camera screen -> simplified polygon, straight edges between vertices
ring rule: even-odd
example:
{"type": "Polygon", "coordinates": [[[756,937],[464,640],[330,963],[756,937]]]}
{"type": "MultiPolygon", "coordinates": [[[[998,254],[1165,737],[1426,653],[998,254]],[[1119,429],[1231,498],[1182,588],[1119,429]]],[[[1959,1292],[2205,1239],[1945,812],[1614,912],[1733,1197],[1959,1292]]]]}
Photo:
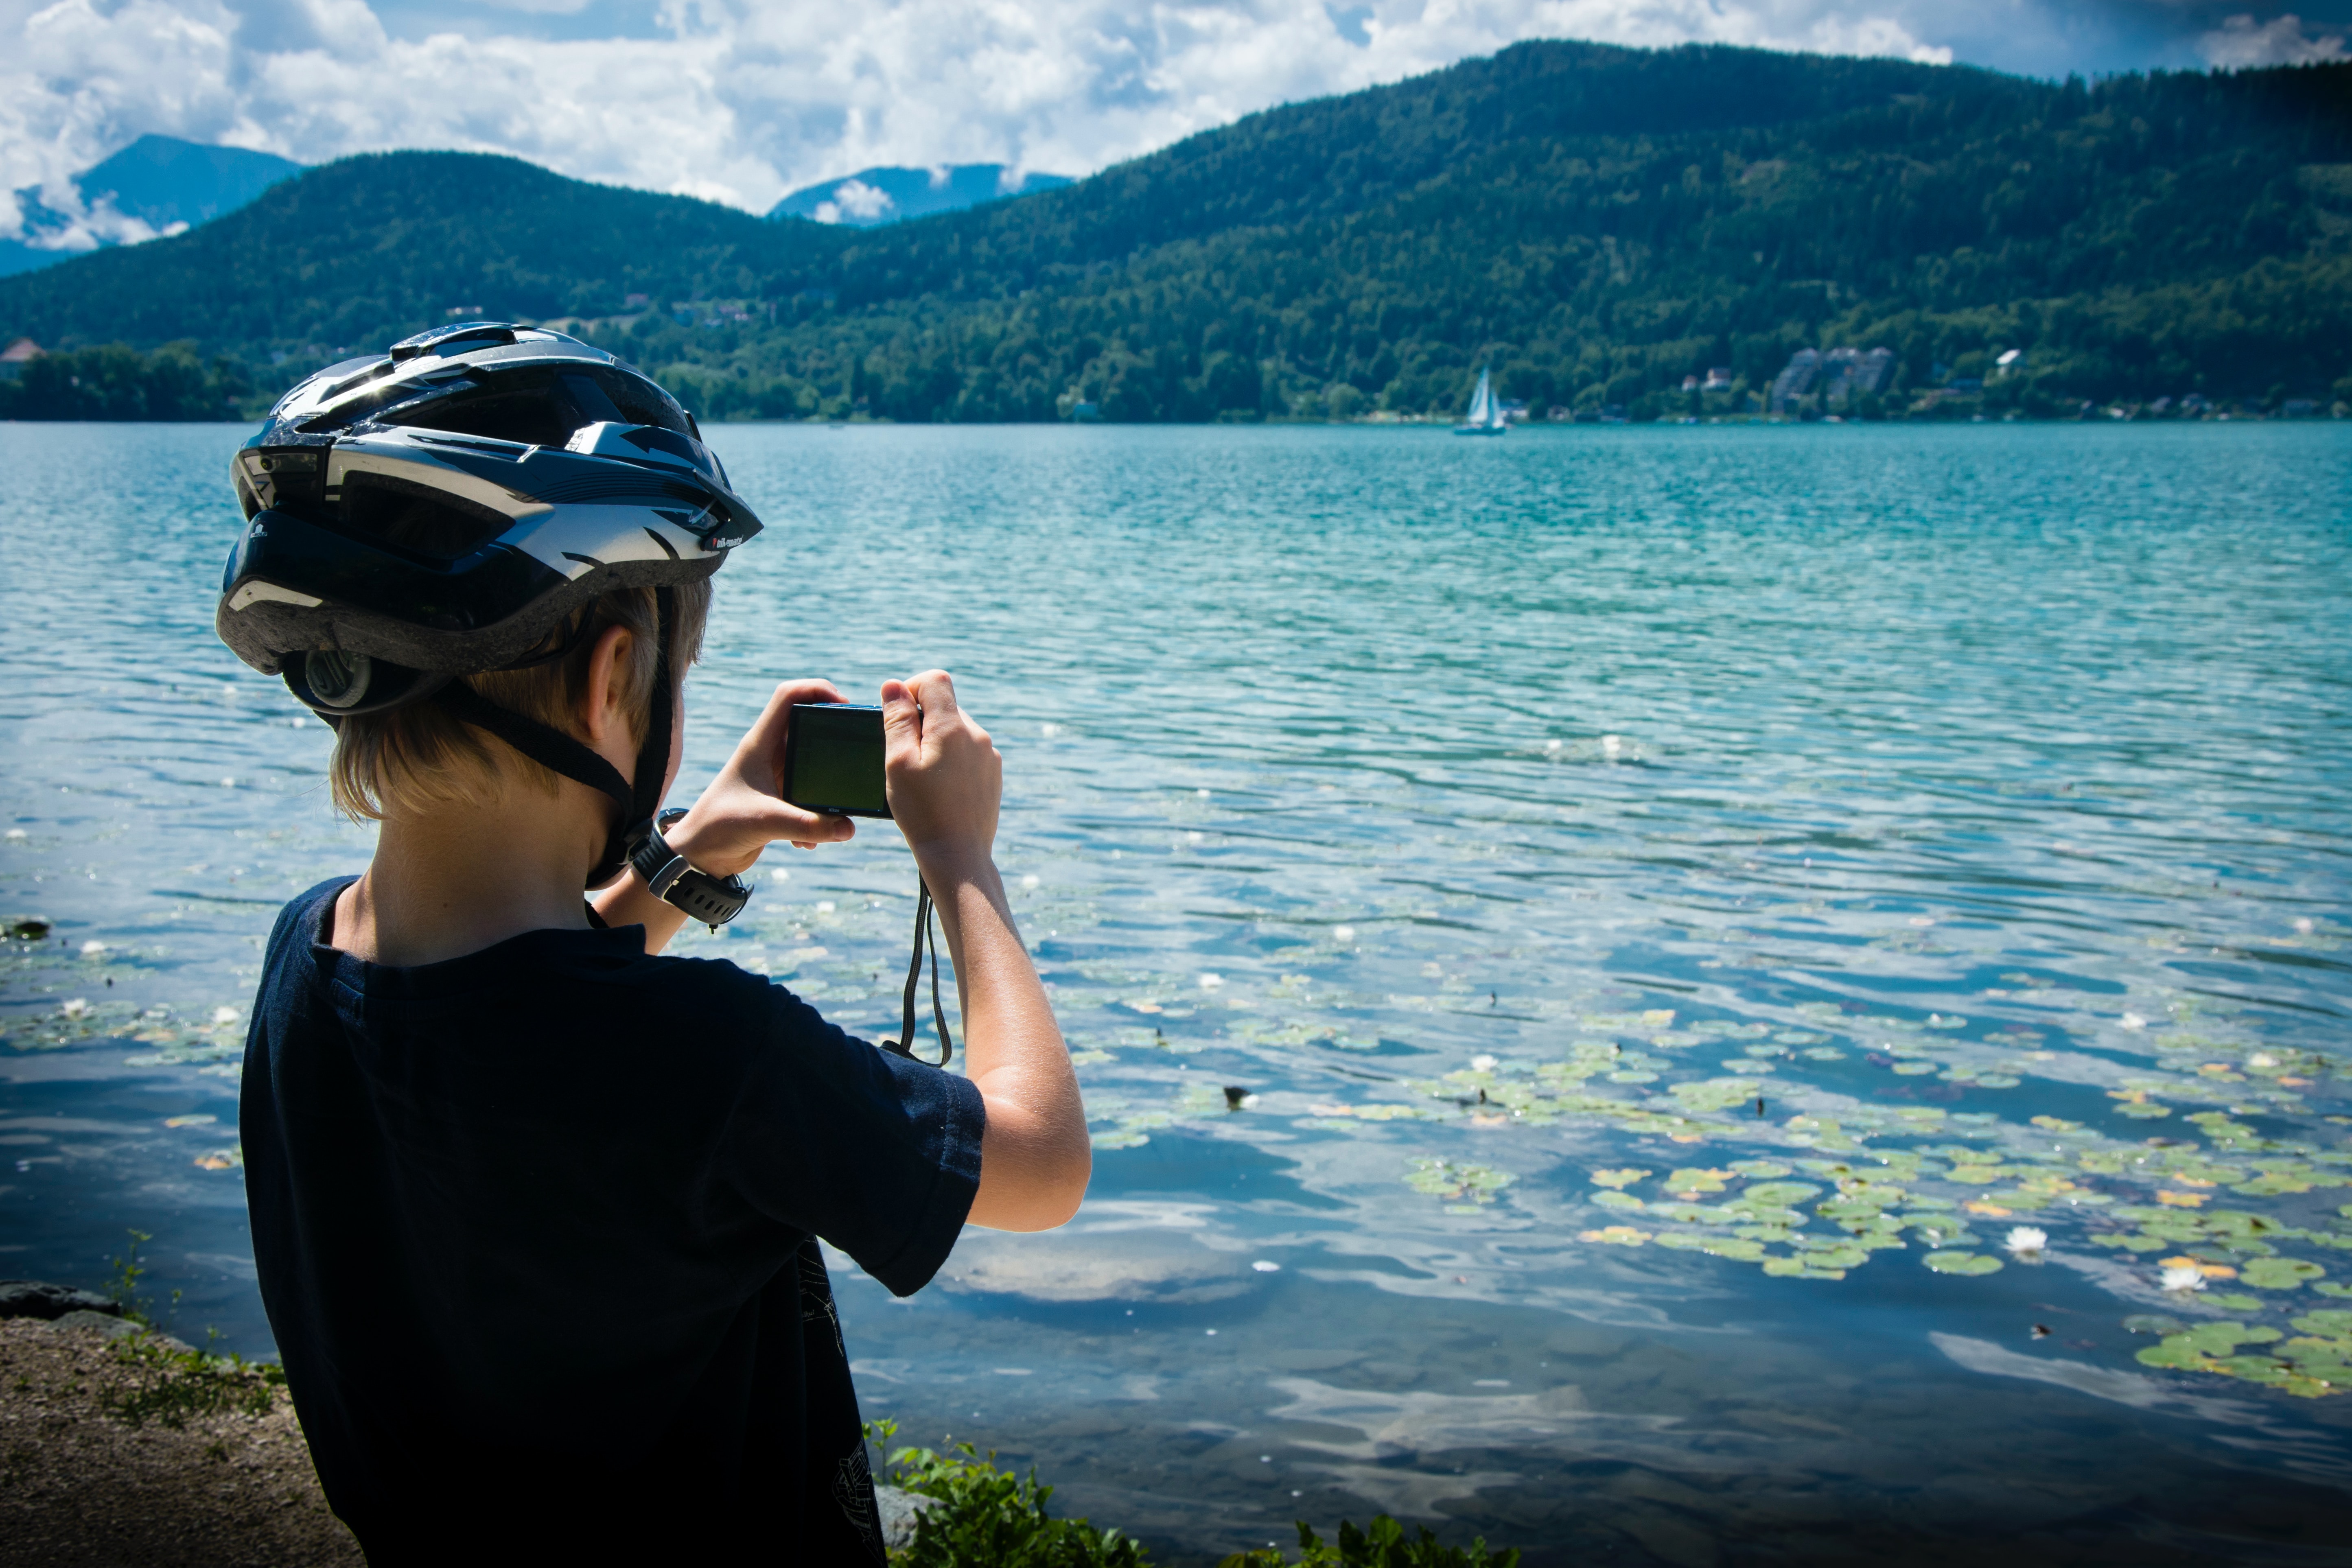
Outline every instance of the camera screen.
{"type": "Polygon", "coordinates": [[[784,799],[804,809],[867,816],[889,816],[885,783],[883,713],[877,707],[825,704],[793,706],[790,713],[784,799]]]}

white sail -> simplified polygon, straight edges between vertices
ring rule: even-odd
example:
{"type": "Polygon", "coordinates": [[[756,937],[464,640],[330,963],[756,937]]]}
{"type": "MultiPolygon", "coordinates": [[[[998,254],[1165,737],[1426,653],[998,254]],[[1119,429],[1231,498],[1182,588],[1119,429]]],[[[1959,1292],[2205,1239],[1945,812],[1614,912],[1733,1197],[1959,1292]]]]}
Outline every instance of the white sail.
{"type": "Polygon", "coordinates": [[[1507,428],[1507,420],[1492,393],[1490,373],[1483,367],[1472,400],[1461,424],[1455,427],[1456,433],[1465,435],[1499,434],[1507,428]]]}

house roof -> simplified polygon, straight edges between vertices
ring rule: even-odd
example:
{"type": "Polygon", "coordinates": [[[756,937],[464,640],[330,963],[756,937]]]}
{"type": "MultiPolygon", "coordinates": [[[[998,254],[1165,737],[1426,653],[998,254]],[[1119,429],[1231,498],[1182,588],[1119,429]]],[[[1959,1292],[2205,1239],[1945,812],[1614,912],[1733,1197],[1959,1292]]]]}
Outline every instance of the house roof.
{"type": "Polygon", "coordinates": [[[9,342],[5,349],[0,349],[0,363],[21,363],[42,356],[45,352],[32,338],[19,336],[9,342]]]}

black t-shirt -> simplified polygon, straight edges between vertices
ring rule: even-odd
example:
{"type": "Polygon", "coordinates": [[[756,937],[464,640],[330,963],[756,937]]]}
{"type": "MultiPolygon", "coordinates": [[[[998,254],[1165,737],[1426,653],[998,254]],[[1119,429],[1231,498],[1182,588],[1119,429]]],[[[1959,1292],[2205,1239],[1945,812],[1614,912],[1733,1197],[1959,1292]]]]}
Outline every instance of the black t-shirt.
{"type": "Polygon", "coordinates": [[[784,989],[723,962],[646,956],[642,929],[532,931],[454,961],[407,969],[370,965],[324,945],[341,879],[288,905],[273,931],[248,1040],[241,1111],[248,1198],[262,1295],[326,1495],[377,1563],[433,1560],[603,1561],[646,1551],[780,1563],[879,1563],[881,1553],[855,1395],[817,1237],[834,1244],[898,1295],[919,1289],[950,1253],[978,1184],[984,1111],[973,1084],[852,1039],[784,989]]]}

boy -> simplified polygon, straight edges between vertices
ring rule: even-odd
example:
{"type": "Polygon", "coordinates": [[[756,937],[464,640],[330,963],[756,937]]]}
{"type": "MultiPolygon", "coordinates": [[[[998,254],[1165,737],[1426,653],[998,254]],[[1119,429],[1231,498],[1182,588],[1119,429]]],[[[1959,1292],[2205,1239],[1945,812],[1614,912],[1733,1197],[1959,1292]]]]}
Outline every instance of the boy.
{"type": "Polygon", "coordinates": [[[991,860],[1002,761],[939,670],[883,685],[889,801],[944,925],[963,1009],[968,1078],[853,1040],[785,990],[723,963],[657,956],[686,919],[728,920],[749,896],[736,879],[776,838],[809,847],[849,837],[850,820],[803,812],[777,797],[784,721],[792,704],[843,700],[826,681],[785,683],[690,812],[655,814],[676,769],[684,717],[677,682],[697,653],[713,573],[760,525],[676,403],[632,368],[557,333],[475,322],[320,373],[283,399],[233,469],[247,528],[231,559],[216,622],[226,641],[337,727],[331,784],[340,807],[383,823],[367,873],[323,884],[288,905],[272,934],[248,1042],[241,1123],[260,1288],[324,1488],[374,1563],[715,1557],[820,1563],[882,1561],[870,1478],[819,1237],[902,1296],[931,1278],[966,1223],[1022,1231],[1063,1224],[1083,1196],[1090,1158],[1075,1075],[991,860]]]}

